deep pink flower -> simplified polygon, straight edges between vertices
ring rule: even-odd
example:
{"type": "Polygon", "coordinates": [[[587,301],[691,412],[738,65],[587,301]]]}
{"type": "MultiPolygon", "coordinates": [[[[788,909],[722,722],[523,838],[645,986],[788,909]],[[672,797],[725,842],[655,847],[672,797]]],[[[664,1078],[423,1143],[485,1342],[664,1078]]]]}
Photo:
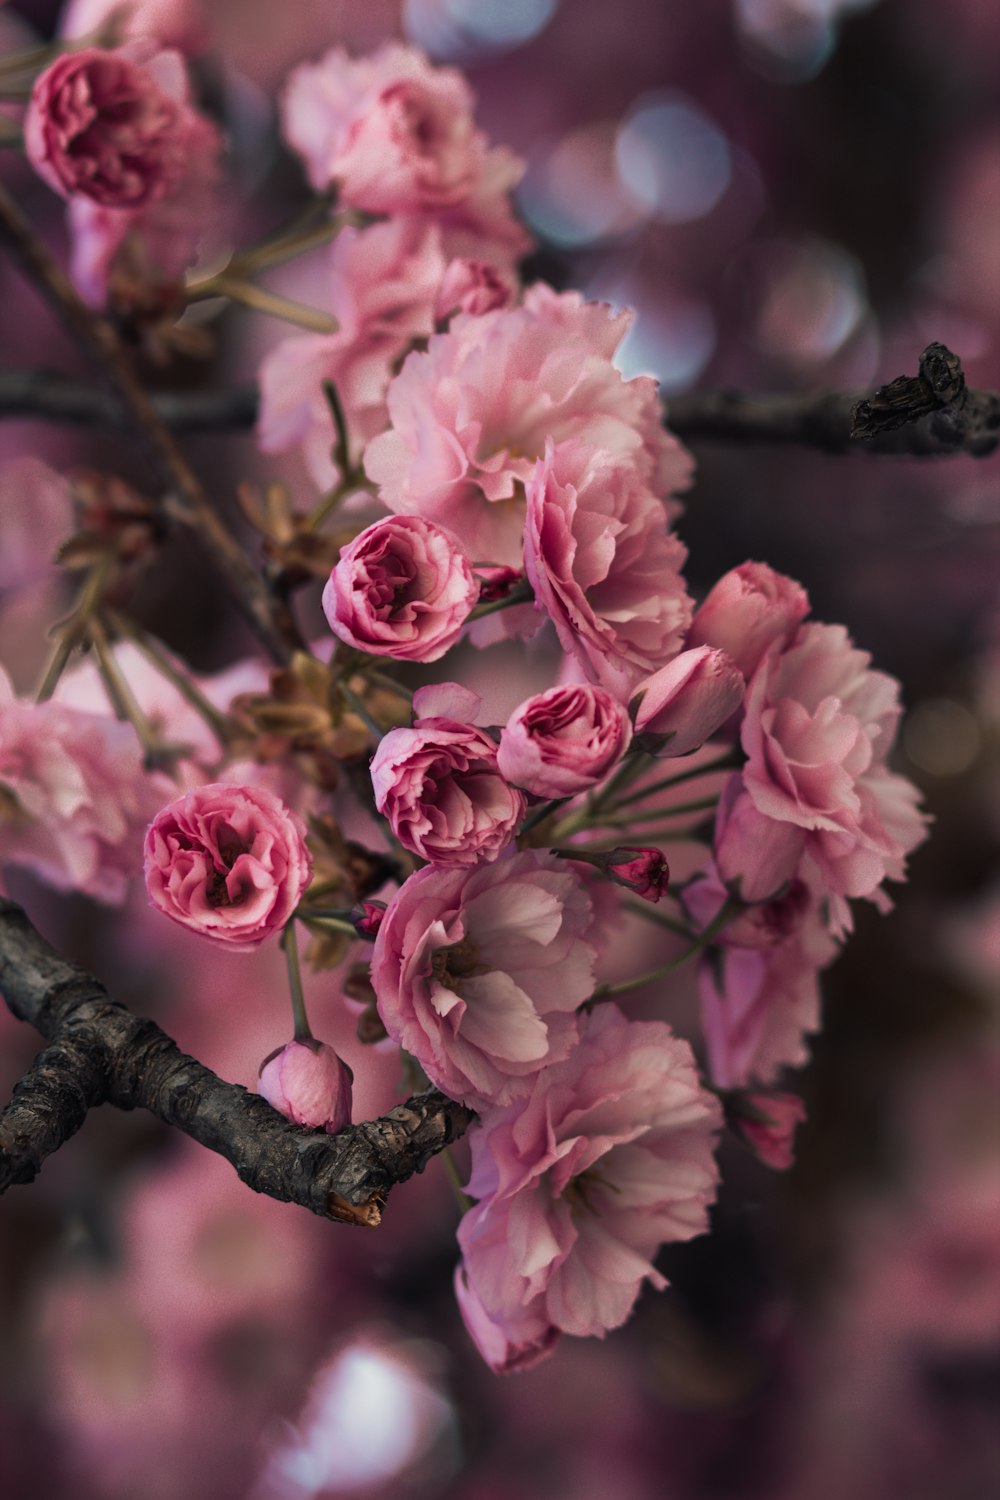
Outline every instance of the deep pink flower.
{"type": "Polygon", "coordinates": [[[412,728],[395,728],[382,738],[370,767],[377,808],[387,817],[395,835],[406,848],[434,864],[464,866],[495,858],[513,837],[526,808],[523,794],[505,781],[498,770],[496,745],[486,732],[467,724],[447,718],[422,719],[412,728]]]}
{"type": "Polygon", "coordinates": [[[623,756],[632,736],[627,711],[613,696],[601,688],[586,683],[555,687],[529,698],[514,711],[501,734],[497,763],[506,780],[540,797],[559,798],[582,792],[600,782],[623,756]]]}
{"type": "Polygon", "coordinates": [[[359,935],[373,941],[380,927],[387,908],[387,903],[379,900],[367,899],[356,904],[351,911],[351,919],[359,935]]]}
{"type": "Polygon", "coordinates": [[[520,488],[530,480],[550,438],[558,445],[575,438],[627,461],[660,497],[687,486],[692,460],[663,426],[655,382],[642,376],[626,381],[611,362],[632,318],[629,313],[613,314],[606,304],[585,302],[579,293],[557,294],[542,284],[528,289],[522,306],[453,320],[447,332],[431,338],[426,353],[411,353],[388,392],[391,429],[368,444],[365,470],[380,487],[380,498],[394,512],[424,514],[458,533],[476,561],[521,566],[524,512],[520,488]]]}
{"type": "MultiPolygon", "coordinates": [[[[420,51],[390,41],[369,57],[351,60],[341,48],[330,49],[316,64],[303,64],[291,74],[281,109],[286,139],[304,159],[312,186],[322,192],[336,183],[342,203],[373,213],[429,216],[481,240],[510,264],[528,247],[528,238],[513,217],[507,197],[523,171],[519,160],[503,148],[489,148],[484,134],[475,128],[472,117],[473,95],[465,78],[454,69],[432,66],[420,51]]],[[[455,246],[454,254],[475,253],[455,246]]]]}
{"type": "Polygon", "coordinates": [[[778,1092],[747,1092],[735,1094],[726,1103],[727,1121],[763,1164],[777,1171],[787,1170],[794,1164],[793,1142],[797,1127],[806,1119],[804,1102],[795,1095],[778,1092]]]}
{"type": "Polygon", "coordinates": [[[438,660],[456,642],[479,595],[479,584],[456,537],[418,516],[393,516],[373,523],[343,550],[321,597],[329,626],[340,639],[361,651],[398,660],[428,662],[438,660]]]}
{"type": "Polygon", "coordinates": [[[693,617],[687,638],[688,646],[710,645],[727,651],[747,680],[753,675],[764,656],[773,645],[787,646],[799,625],[809,612],[809,602],[805,591],[797,582],[776,572],[764,563],[747,562],[725,574],[713,587],[693,617]]]}
{"type": "Polygon", "coordinates": [[[353,1073],[331,1046],[312,1039],[291,1041],[264,1061],[259,1074],[258,1091],[275,1109],[300,1126],[323,1129],[328,1133],[335,1134],[351,1124],[353,1073]]]}
{"type": "Polygon", "coordinates": [[[661,849],[649,847],[618,847],[605,857],[603,866],[609,879],[627,888],[643,899],[656,903],[669,887],[670,869],[661,849]]]}
{"type": "Polygon", "coordinates": [[[585,674],[619,697],[626,698],[637,683],[677,653],[690,617],[691,605],[681,573],[687,550],[667,529],[664,509],[632,462],[581,442],[565,442],[557,447],[550,442],[527,485],[527,519],[524,536],[525,566],[539,605],[551,617],[564,650],[575,656],[585,674]]]}
{"type": "Polygon", "coordinates": [[[259,371],[261,397],[257,442],[265,453],[281,453],[299,447],[311,476],[320,487],[329,488],[339,477],[331,456],[336,435],[323,381],[334,383],[345,415],[352,461],[358,460],[367,442],[387,426],[386,394],[396,365],[414,339],[426,338],[433,331],[435,301],[445,265],[438,229],[408,220],[392,220],[358,229],[346,227],[337,237],[330,252],[330,310],[340,325],[335,333],[297,335],[283,340],[264,358],[259,371]]]}
{"type": "Polygon", "coordinates": [[[167,777],[144,771],[141,746],[132,727],[108,715],[81,711],[54,701],[35,703],[17,699],[5,675],[0,670],[0,861],[26,868],[60,891],[78,891],[104,902],[117,903],[125,898],[129,878],[138,872],[138,850],[143,827],[171,784],[167,777]]]}
{"type": "Polygon", "coordinates": [[[460,1308],[483,1357],[497,1370],[524,1368],[550,1351],[559,1333],[600,1336],[626,1321],[645,1278],[661,1289],[666,1283],[651,1262],[660,1243],[688,1239],[704,1231],[718,1178],[713,1151],[721,1116],[717,1101],[700,1087],[691,1049],[662,1022],[629,1022],[614,1005],[603,1005],[582,1021],[579,1042],[567,1059],[540,1071],[527,1095],[486,1114],[471,1134],[473,1164],[469,1192],[480,1201],[462,1219],[458,1233],[463,1256],[460,1308]]]}
{"type": "Polygon", "coordinates": [[[34,167],[52,188],[66,198],[83,196],[106,208],[136,210],[169,195],[184,176],[189,124],[183,61],[178,53],[163,51],[151,55],[135,46],[113,50],[91,47],[62,54],[36,78],[24,122],[25,150],[34,167]]]}
{"type": "MultiPolygon", "coordinates": [[[[884,906],[883,880],[903,878],[906,857],[925,837],[926,820],[919,809],[917,788],[886,766],[901,711],[897,681],[870,668],[870,656],[854,647],[844,627],[810,623],[801,627],[787,650],[771,650],[748,686],[741,741],[749,759],[741,776],[749,804],[741,813],[741,841],[748,850],[768,840],[776,823],[787,846],[783,878],[790,878],[803,856],[819,871],[820,880],[836,898],[867,896],[884,906]]],[[[739,865],[735,850],[729,848],[724,873],[728,880],[739,865]]]]}
{"type": "Polygon", "coordinates": [[[592,916],[592,904],[578,876],[546,855],[529,851],[466,870],[429,867],[409,877],[390,905],[376,939],[371,970],[379,1011],[389,1035],[417,1059],[434,1085],[475,1108],[512,1099],[529,1088],[531,1076],[567,1054],[576,1036],[576,1008],[593,992],[595,950],[586,939],[592,916]]]}
{"type": "Polygon", "coordinates": [[[303,821],[266,787],[211,783],[189,792],[162,809],[150,824],[145,841],[146,886],[151,903],[179,924],[238,951],[248,951],[280,931],[291,916],[312,874],[303,821]]]}
{"type": "Polygon", "coordinates": [[[641,697],[635,717],[635,734],[649,737],[644,743],[654,755],[669,757],[685,755],[698,748],[730,719],[742,702],[745,686],[743,675],[727,652],[701,645],[682,652],[638,686],[641,697]]]}
{"type": "MultiPolygon", "coordinates": [[[[815,904],[808,888],[803,881],[794,878],[776,895],[764,900],[755,899],[733,914],[716,936],[715,941],[720,946],[750,948],[771,948],[792,938],[815,904]]],[[[680,894],[683,906],[699,932],[710,925],[730,894],[713,862],[683,885],[680,894]]]]}

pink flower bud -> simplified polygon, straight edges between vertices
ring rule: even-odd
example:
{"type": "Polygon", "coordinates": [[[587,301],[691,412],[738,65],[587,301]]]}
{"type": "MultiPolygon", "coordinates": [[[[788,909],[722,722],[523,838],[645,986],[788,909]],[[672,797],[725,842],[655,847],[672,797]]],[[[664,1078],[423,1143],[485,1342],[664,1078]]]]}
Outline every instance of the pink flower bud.
{"type": "Polygon", "coordinates": [[[480,565],[474,569],[475,575],[480,581],[479,603],[492,602],[508,596],[518,584],[525,582],[525,575],[523,571],[510,566],[492,565],[480,565]]]}
{"type": "Polygon", "coordinates": [[[681,653],[641,684],[642,696],[635,719],[635,734],[658,737],[648,746],[654,755],[669,757],[684,755],[698,748],[734,714],[742,701],[745,685],[743,676],[728,652],[705,646],[700,646],[681,653]]]}
{"type": "Polygon", "coordinates": [[[438,291],[435,309],[435,318],[439,323],[457,312],[478,316],[508,306],[512,297],[511,287],[495,266],[485,261],[466,258],[455,258],[447,266],[438,291]]]}
{"type": "Polygon", "coordinates": [[[604,870],[610,880],[629,889],[642,898],[656,903],[668,888],[670,870],[662,851],[651,847],[617,848],[605,857],[604,870]]]}
{"type": "Polygon", "coordinates": [[[351,909],[351,920],[360,936],[373,940],[376,936],[388,905],[381,901],[369,899],[358,903],[351,909]]]}
{"type": "Polygon", "coordinates": [[[190,791],[161,810],[150,825],[145,840],[145,878],[150,902],[179,924],[239,951],[250,950],[281,930],[293,912],[311,875],[311,858],[305,844],[305,825],[276,795],[263,787],[213,783],[190,791]]]}
{"type": "Polygon", "coordinates": [[[499,769],[507,781],[543,798],[562,798],[591,788],[604,778],[624,754],[632,735],[627,711],[607,690],[588,684],[568,684],[530,697],[515,710],[502,731],[498,755],[499,769]]]}
{"type": "Polygon", "coordinates": [[[694,616],[687,637],[688,646],[711,645],[727,651],[748,681],[769,649],[776,642],[787,645],[809,610],[808,595],[798,582],[777,573],[764,563],[747,562],[726,574],[716,583],[694,616]]]}
{"type": "Polygon", "coordinates": [[[323,1129],[328,1133],[335,1134],[351,1124],[353,1072],[330,1046],[311,1038],[289,1042],[266,1059],[260,1070],[258,1091],[275,1109],[300,1126],[323,1129]]]}
{"type": "Polygon", "coordinates": [[[187,104],[183,62],[177,53],[159,52],[143,67],[134,59],[131,48],[112,50],[91,47],[63,54],[37,77],[24,122],[25,149],[30,161],[46,182],[63,197],[83,197],[111,209],[135,209],[167,196],[185,173],[192,112],[187,104]]]}
{"type": "Polygon", "coordinates": [[[787,1092],[734,1094],[726,1103],[727,1121],[763,1164],[779,1171],[790,1169],[794,1161],[793,1144],[796,1127],[807,1118],[802,1099],[787,1092]]]}
{"type": "Polygon", "coordinates": [[[401,515],[376,521],[344,548],[322,595],[323,608],[332,631],[348,644],[366,652],[399,660],[429,662],[439,659],[456,642],[480,591],[464,551],[453,534],[417,515],[401,515]]]}

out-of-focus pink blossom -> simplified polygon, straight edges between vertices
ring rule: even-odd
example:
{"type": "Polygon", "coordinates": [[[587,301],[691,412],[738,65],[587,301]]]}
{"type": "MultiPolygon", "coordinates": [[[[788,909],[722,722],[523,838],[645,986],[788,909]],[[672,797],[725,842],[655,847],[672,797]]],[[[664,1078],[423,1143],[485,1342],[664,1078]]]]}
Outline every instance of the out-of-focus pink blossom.
{"type": "Polygon", "coordinates": [[[803,1101],[795,1095],[778,1092],[762,1093],[750,1092],[737,1095],[727,1103],[727,1118],[734,1129],[764,1165],[779,1171],[790,1169],[794,1160],[794,1138],[797,1127],[807,1118],[803,1101]]]}
{"type": "Polygon", "coordinates": [[[387,817],[395,835],[406,848],[434,864],[464,867],[495,858],[513,837],[526,808],[523,794],[505,781],[498,768],[496,745],[488,734],[472,726],[448,718],[421,719],[412,729],[396,728],[382,738],[370,767],[377,808],[387,817]]]}
{"type": "Polygon", "coordinates": [[[304,159],[312,186],[322,192],[336,183],[342,203],[373,213],[427,216],[482,236],[485,248],[507,249],[508,264],[528,247],[528,238],[514,219],[507,196],[521,176],[521,163],[505,148],[488,149],[485,135],[475,128],[472,117],[473,95],[465,78],[453,69],[432,66],[419,50],[389,42],[369,57],[353,60],[340,48],[331,49],[316,64],[305,64],[291,73],[281,111],[286,139],[304,159]]]}
{"type": "Polygon", "coordinates": [[[89,36],[114,19],[121,40],[132,41],[142,38],[153,38],[163,47],[175,48],[191,56],[204,51],[210,43],[211,31],[203,0],[129,0],[124,4],[119,0],[70,0],[61,13],[59,35],[65,38],[81,38],[89,36]]]}
{"type": "Polygon", "coordinates": [[[529,698],[517,708],[502,731],[498,753],[498,765],[507,781],[543,798],[562,798],[585,790],[602,781],[626,751],[632,736],[627,710],[609,693],[587,683],[555,687],[529,698]]]}
{"type": "Polygon", "coordinates": [[[73,523],[72,495],[67,479],[38,458],[23,456],[4,463],[0,468],[0,590],[33,588],[56,575],[57,571],[54,561],[57,546],[71,531],[73,523]]]}
{"type": "Polygon", "coordinates": [[[747,562],[725,574],[713,587],[694,615],[687,637],[688,646],[708,645],[725,650],[748,681],[767,652],[777,642],[782,648],[788,645],[810,607],[805,590],[795,581],[776,572],[764,563],[747,562]]]}
{"type": "Polygon", "coordinates": [[[358,459],[367,442],[387,426],[386,393],[396,364],[414,339],[426,338],[433,331],[435,301],[445,266],[438,229],[411,221],[391,220],[361,229],[345,228],[332,246],[330,308],[340,325],[335,333],[299,335],[281,341],[263,360],[259,373],[261,401],[257,438],[262,451],[275,454],[299,447],[312,477],[319,487],[328,487],[340,477],[330,455],[337,436],[323,382],[334,384],[345,416],[352,462],[358,459]]]}
{"type": "Polygon", "coordinates": [[[526,487],[528,512],[524,538],[525,565],[539,605],[553,621],[564,651],[575,656],[586,675],[623,700],[639,680],[654,672],[677,651],[690,618],[691,605],[681,574],[687,550],[667,529],[664,509],[631,461],[581,442],[565,442],[556,447],[551,442],[526,487]]]}
{"type": "Polygon", "coordinates": [[[305,824],[276,795],[263,787],[212,783],[189,792],[160,810],[150,825],[145,840],[146,885],[151,903],[177,923],[240,952],[251,950],[282,929],[295,908],[311,874],[311,859],[305,843],[305,824]]]}
{"type": "Polygon", "coordinates": [[[138,873],[142,829],[171,784],[165,776],[145,773],[141,747],[132,727],[109,716],[82,712],[55,702],[35,703],[17,700],[5,675],[0,670],[0,818],[3,864],[23,866],[60,891],[78,891],[107,903],[123,901],[129,878],[138,873]]]}
{"type": "Polygon", "coordinates": [[[344,548],[322,594],[323,609],[331,629],[340,639],[362,651],[399,660],[428,662],[438,660],[456,642],[479,595],[479,585],[458,539],[420,516],[392,516],[374,523],[344,548]]]}
{"type": "Polygon", "coordinates": [[[67,198],[83,196],[107,208],[135,210],[162,199],[177,188],[184,174],[191,114],[182,57],[173,51],[147,52],[142,46],[109,50],[91,47],[63,54],[37,77],[24,120],[25,151],[36,170],[55,191],[67,198]]]}
{"type": "Polygon", "coordinates": [[[567,1059],[539,1072],[528,1095],[487,1114],[471,1134],[473,1161],[469,1192],[480,1201],[463,1217],[458,1232],[463,1258],[460,1308],[483,1357],[497,1370],[523,1369],[550,1352],[559,1333],[600,1336],[626,1321],[645,1278],[661,1289],[666,1283],[651,1263],[658,1245],[703,1233],[718,1177],[713,1152],[721,1115],[717,1101],[700,1087],[691,1049],[662,1022],[629,1022],[614,1005],[604,1005],[582,1022],[579,1042],[567,1059]]]}
{"type": "MultiPolygon", "coordinates": [[[[882,881],[903,878],[906,856],[922,841],[927,826],[914,785],[886,767],[901,711],[897,681],[870,668],[870,655],[855,648],[843,626],[809,624],[802,626],[788,648],[766,656],[747,690],[741,741],[749,759],[741,775],[750,805],[743,811],[743,839],[750,844],[767,841],[775,823],[786,836],[785,878],[791,878],[802,855],[815,866],[824,885],[839,898],[868,896],[885,908],[882,881]]],[[[730,850],[728,877],[736,866],[730,850]]]]}
{"type": "MultiPolygon", "coordinates": [[[[770,948],[791,938],[813,904],[807,887],[801,880],[793,879],[781,892],[770,899],[748,904],[731,916],[714,940],[720,945],[747,948],[770,948]]],[[[684,885],[680,895],[684,907],[699,931],[710,925],[730,895],[713,862],[684,885]]]]}
{"type": "Polygon", "coordinates": [[[557,294],[541,283],[527,290],[522,306],[453,320],[447,332],[431,338],[427,351],[411,353],[388,392],[391,429],[370,442],[364,458],[368,474],[380,487],[380,497],[393,512],[424,514],[460,534],[475,561],[521,566],[524,515],[520,489],[532,476],[550,438],[557,445],[576,438],[629,463],[660,497],[687,486],[692,460],[662,425],[655,381],[642,376],[626,381],[611,362],[632,318],[629,313],[613,314],[606,304],[586,302],[579,293],[557,294]]]}
{"type": "Polygon", "coordinates": [[[330,1046],[313,1039],[292,1040],[264,1061],[259,1074],[258,1091],[275,1109],[297,1124],[305,1127],[320,1128],[333,1135],[351,1124],[353,1072],[330,1046]]]}
{"type": "Polygon", "coordinates": [[[459,312],[477,316],[506,307],[512,301],[513,289],[509,281],[492,265],[483,261],[466,258],[455,258],[447,266],[439,288],[435,308],[435,319],[440,322],[459,312]]]}
{"type": "Polygon", "coordinates": [[[727,651],[700,646],[682,652],[638,687],[641,697],[635,718],[635,734],[656,737],[656,743],[648,743],[652,754],[667,757],[685,755],[698,748],[734,714],[742,701],[745,687],[743,675],[727,651]]]}
{"type": "Polygon", "coordinates": [[[801,831],[792,825],[761,817],[744,786],[741,773],[730,777],[722,791],[717,808],[713,840],[715,860],[724,885],[745,901],[755,903],[770,902],[792,879],[802,854],[803,842],[801,831]]]}
{"type": "Polygon", "coordinates": [[[529,851],[467,870],[428,867],[410,876],[391,903],[376,938],[371,970],[380,1015],[390,1036],[417,1058],[430,1080],[450,1096],[477,1108],[509,1101],[529,1088],[531,1077],[568,1053],[577,1035],[575,1008],[593,992],[595,951],[587,940],[593,906],[578,876],[548,856],[529,851]]]}

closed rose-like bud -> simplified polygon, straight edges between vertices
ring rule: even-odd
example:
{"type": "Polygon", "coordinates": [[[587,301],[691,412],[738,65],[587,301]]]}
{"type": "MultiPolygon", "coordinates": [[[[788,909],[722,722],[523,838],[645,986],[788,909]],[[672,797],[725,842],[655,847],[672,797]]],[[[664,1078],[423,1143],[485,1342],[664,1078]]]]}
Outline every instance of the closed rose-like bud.
{"type": "Polygon", "coordinates": [[[108,209],[135,209],[164,198],[184,177],[192,111],[186,102],[186,85],[182,59],[174,52],[158,52],[142,66],[132,53],[143,54],[136,45],[121,49],[85,48],[62,55],[37,77],[24,119],[25,151],[38,173],[57,192],[68,198],[85,197],[108,209]]]}
{"type": "Polygon", "coordinates": [[[627,710],[605,689],[588,684],[559,686],[529,698],[516,709],[502,731],[498,755],[499,768],[506,780],[540,797],[561,798],[589,789],[602,780],[622,757],[632,737],[627,710]]]}
{"type": "Polygon", "coordinates": [[[332,1134],[339,1132],[351,1123],[353,1072],[329,1045],[310,1038],[290,1042],[266,1059],[260,1070],[258,1092],[278,1111],[298,1125],[323,1129],[332,1134]]]}
{"type": "Polygon", "coordinates": [[[311,858],[306,846],[304,823],[273,793],[263,787],[214,783],[193,790],[163,808],[151,823],[145,840],[145,878],[150,902],[182,926],[241,951],[252,949],[282,929],[296,906],[311,874],[311,858]]]}
{"type": "Polygon", "coordinates": [[[358,934],[363,937],[374,940],[386,910],[386,903],[381,901],[369,899],[357,903],[352,909],[350,918],[358,934]]]}
{"type": "Polygon", "coordinates": [[[511,288],[495,266],[487,262],[466,258],[455,258],[447,266],[439,288],[435,309],[435,319],[440,322],[457,312],[478,316],[507,306],[511,300],[511,288]]]}
{"type": "Polygon", "coordinates": [[[322,595],[323,608],[332,631],[348,644],[364,652],[398,660],[428,662],[440,659],[458,638],[479,594],[479,585],[461,545],[451,533],[417,515],[392,516],[371,525],[343,549],[322,595]]]}
{"type": "Polygon", "coordinates": [[[730,718],[742,702],[745,685],[743,676],[727,651],[700,646],[681,653],[645,681],[640,687],[641,697],[635,719],[635,734],[643,737],[643,746],[656,756],[669,757],[684,755],[698,748],[730,718]]]}
{"type": "Polygon", "coordinates": [[[621,846],[609,851],[590,852],[570,846],[550,852],[561,857],[592,865],[613,882],[623,886],[644,899],[656,903],[668,888],[670,871],[662,850],[647,846],[621,846]]]}
{"type": "Polygon", "coordinates": [[[796,1127],[806,1119],[805,1105],[801,1099],[788,1093],[751,1093],[733,1093],[725,1102],[727,1122],[764,1165],[779,1171],[790,1169],[794,1160],[793,1144],[796,1127]]]}
{"type": "Polygon", "coordinates": [[[807,593],[797,582],[776,572],[764,563],[747,562],[725,574],[714,586],[694,616],[687,637],[688,646],[711,645],[727,651],[748,681],[769,649],[776,642],[786,646],[810,608],[807,593]]]}

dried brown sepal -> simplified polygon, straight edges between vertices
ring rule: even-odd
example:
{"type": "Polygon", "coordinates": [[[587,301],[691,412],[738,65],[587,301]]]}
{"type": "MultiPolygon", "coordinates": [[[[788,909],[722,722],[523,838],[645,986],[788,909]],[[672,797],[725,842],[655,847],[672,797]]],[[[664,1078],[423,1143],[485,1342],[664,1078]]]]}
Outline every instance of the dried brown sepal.
{"type": "Polygon", "coordinates": [[[365,1227],[377,1228],[380,1224],[385,1200],[376,1193],[360,1205],[354,1205],[335,1193],[330,1193],[328,1200],[328,1215],[337,1222],[365,1227]]]}
{"type": "Polygon", "coordinates": [[[115,476],[85,470],[71,477],[70,485],[75,515],[75,533],[63,543],[57,553],[57,563],[71,570],[87,569],[104,559],[121,567],[151,558],[165,535],[163,524],[152,502],[115,476]]]}
{"type": "Polygon", "coordinates": [[[246,518],[263,539],[263,552],[268,562],[270,576],[277,587],[285,589],[296,587],[314,579],[326,580],[339,559],[341,549],[355,538],[358,528],[354,527],[331,533],[315,530],[308,513],[296,510],[291,493],[285,485],[275,482],[259,490],[248,484],[240,485],[237,492],[240,506],[246,518]]]}

